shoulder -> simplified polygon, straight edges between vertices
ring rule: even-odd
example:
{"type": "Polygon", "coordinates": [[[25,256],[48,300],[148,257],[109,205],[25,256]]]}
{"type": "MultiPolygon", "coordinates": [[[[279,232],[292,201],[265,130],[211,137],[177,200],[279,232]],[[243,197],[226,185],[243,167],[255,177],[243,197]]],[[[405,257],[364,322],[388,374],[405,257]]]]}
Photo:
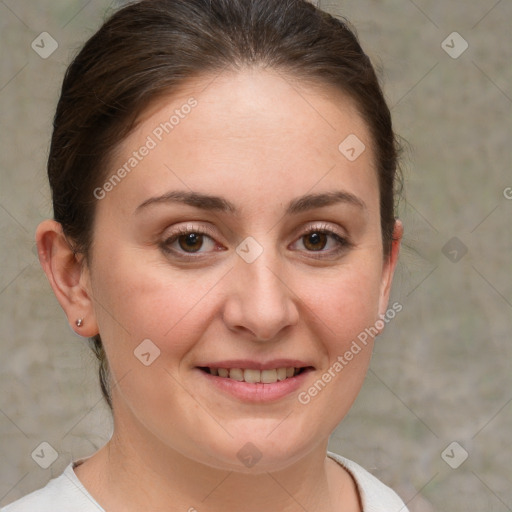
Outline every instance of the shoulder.
{"type": "Polygon", "coordinates": [[[351,473],[355,481],[362,500],[362,505],[365,512],[408,512],[406,505],[394,491],[358,464],[335,453],[327,451],[327,455],[336,461],[351,473]]]}
{"type": "Polygon", "coordinates": [[[49,481],[44,487],[33,492],[12,503],[1,509],[0,512],[99,512],[104,511],[94,500],[80,482],[73,470],[73,464],[71,462],[60,476],[49,481]]]}

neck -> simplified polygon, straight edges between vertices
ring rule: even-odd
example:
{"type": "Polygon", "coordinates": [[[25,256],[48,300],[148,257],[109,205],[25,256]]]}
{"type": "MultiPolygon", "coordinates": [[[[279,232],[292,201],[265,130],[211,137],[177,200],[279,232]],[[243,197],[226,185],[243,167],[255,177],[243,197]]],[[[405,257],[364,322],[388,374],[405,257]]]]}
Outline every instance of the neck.
{"type": "Polygon", "coordinates": [[[153,437],[148,438],[147,432],[115,428],[113,437],[104,447],[75,470],[78,477],[100,505],[110,512],[128,512],[141,510],[203,512],[223,512],[227,510],[238,510],[246,512],[259,512],[263,510],[278,510],[284,512],[333,512],[357,510],[357,492],[349,474],[333,460],[326,458],[327,442],[319,444],[303,457],[287,467],[276,472],[243,473],[215,468],[187,457],[153,437]]]}

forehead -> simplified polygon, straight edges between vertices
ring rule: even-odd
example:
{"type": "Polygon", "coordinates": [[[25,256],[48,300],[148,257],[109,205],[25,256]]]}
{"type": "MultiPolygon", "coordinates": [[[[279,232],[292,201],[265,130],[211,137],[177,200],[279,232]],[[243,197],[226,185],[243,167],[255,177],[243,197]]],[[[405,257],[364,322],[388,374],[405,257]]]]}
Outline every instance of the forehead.
{"type": "Polygon", "coordinates": [[[192,188],[210,192],[231,190],[234,194],[252,192],[260,202],[259,191],[270,201],[277,187],[282,195],[301,195],[317,185],[324,189],[342,184],[356,194],[368,196],[366,202],[378,198],[378,184],[373,163],[373,154],[368,129],[352,101],[340,91],[331,87],[308,84],[277,71],[248,69],[236,72],[226,72],[189,81],[176,92],[153,102],[142,115],[136,128],[119,147],[109,174],[124,165],[129,172],[111,196],[119,198],[122,192],[124,204],[167,190],[192,188]],[[344,140],[358,152],[365,148],[357,158],[353,160],[353,152],[344,140]],[[150,147],[143,157],[135,154],[145,146],[150,147]],[[132,158],[133,167],[125,165],[132,158]]]}

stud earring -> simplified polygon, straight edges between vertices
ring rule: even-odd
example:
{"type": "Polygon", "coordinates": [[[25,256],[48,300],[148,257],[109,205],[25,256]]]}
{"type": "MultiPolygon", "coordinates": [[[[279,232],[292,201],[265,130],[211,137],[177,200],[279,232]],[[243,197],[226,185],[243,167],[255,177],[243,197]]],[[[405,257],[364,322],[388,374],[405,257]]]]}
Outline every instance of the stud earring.
{"type": "Polygon", "coordinates": [[[75,322],[77,327],[81,327],[83,324],[83,320],[84,319],[80,318],[75,321],[77,322],[75,322]]]}

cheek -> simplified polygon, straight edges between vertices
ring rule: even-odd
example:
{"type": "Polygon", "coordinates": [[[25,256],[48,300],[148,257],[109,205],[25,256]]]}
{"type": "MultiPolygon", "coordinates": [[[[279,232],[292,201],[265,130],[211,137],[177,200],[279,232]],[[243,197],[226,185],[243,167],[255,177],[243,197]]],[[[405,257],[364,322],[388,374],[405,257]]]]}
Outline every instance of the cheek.
{"type": "Polygon", "coordinates": [[[143,340],[150,339],[164,355],[168,354],[177,358],[187,352],[192,344],[200,337],[208,320],[208,314],[211,308],[210,293],[222,277],[222,273],[212,271],[199,274],[193,271],[173,270],[164,262],[145,261],[146,257],[142,251],[134,251],[131,255],[111,254],[109,259],[98,257],[98,261],[118,261],[114,267],[110,263],[96,270],[93,286],[96,303],[96,313],[99,327],[106,349],[113,362],[122,361],[123,368],[134,359],[133,352],[143,340]]]}
{"type": "MultiPolygon", "coordinates": [[[[169,354],[177,357],[186,353],[194,342],[201,339],[208,324],[214,321],[214,315],[219,313],[220,301],[229,301],[229,280],[233,277],[225,274],[225,267],[199,270],[172,269],[164,262],[146,261],[147,255],[142,251],[125,252],[112,248],[105,255],[98,254],[97,261],[107,263],[96,270],[93,285],[98,323],[106,348],[122,358],[122,352],[127,352],[133,357],[133,351],[144,339],[150,339],[156,344],[164,355],[169,354]]],[[[318,330],[312,336],[320,339],[325,351],[339,353],[366,328],[374,324],[378,317],[381,262],[369,252],[362,251],[347,258],[347,262],[332,268],[299,270],[293,267],[284,278],[292,292],[282,289],[299,308],[301,328],[318,330]]]]}
{"type": "Polygon", "coordinates": [[[321,339],[329,352],[330,359],[346,350],[347,345],[368,327],[373,326],[378,318],[380,287],[381,263],[375,258],[364,258],[360,257],[356,262],[341,266],[321,278],[317,275],[304,284],[298,293],[303,299],[306,307],[317,319],[317,323],[322,333],[321,339]]]}
{"type": "Polygon", "coordinates": [[[182,411],[183,421],[190,415],[190,422],[198,413],[197,406],[183,390],[180,375],[180,365],[197,342],[204,336],[204,332],[210,321],[209,312],[213,310],[213,297],[210,293],[223,274],[203,273],[201,279],[183,271],[172,271],[166,265],[145,264],[143,255],[138,254],[130,261],[116,260],[120,263],[114,268],[100,270],[97,275],[97,293],[102,305],[97,307],[98,323],[114,382],[121,382],[114,392],[124,396],[121,402],[132,408],[137,417],[168,424],[173,419],[167,416],[169,410],[178,409],[182,411]]]}
{"type": "Polygon", "coordinates": [[[319,347],[324,353],[322,368],[315,380],[302,390],[298,397],[299,403],[314,415],[322,415],[324,419],[323,430],[327,436],[345,416],[360,391],[370,362],[376,330],[372,330],[378,317],[380,289],[381,263],[378,258],[359,256],[355,262],[339,267],[333,275],[325,276],[324,280],[314,280],[318,285],[307,293],[305,286],[301,296],[309,298],[305,302],[306,310],[311,311],[310,318],[316,318],[316,325],[318,329],[314,336],[319,342],[319,347]]]}

